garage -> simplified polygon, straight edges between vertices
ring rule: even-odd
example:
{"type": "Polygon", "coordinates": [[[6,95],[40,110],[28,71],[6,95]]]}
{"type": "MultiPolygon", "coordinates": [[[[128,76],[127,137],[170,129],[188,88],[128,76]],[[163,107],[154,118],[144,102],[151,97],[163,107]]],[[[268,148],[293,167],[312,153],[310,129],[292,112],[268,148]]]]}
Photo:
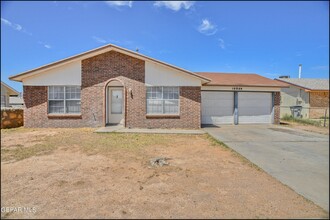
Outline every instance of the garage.
{"type": "Polygon", "coordinates": [[[201,112],[202,124],[211,124],[216,125],[227,124],[241,124],[264,123],[272,123],[272,93],[260,92],[242,92],[220,91],[202,91],[201,96],[202,111],[201,112]],[[235,106],[235,96],[237,96],[237,103],[235,106]],[[237,115],[237,122],[235,123],[235,115],[237,115]],[[237,111],[234,110],[236,106],[237,111]]]}
{"type": "Polygon", "coordinates": [[[234,122],[233,118],[234,110],[234,92],[228,92],[210,91],[206,91],[201,93],[202,111],[201,116],[202,120],[202,124],[233,124],[234,122]]]}
{"type": "Polygon", "coordinates": [[[238,123],[240,124],[259,123],[272,123],[272,108],[273,110],[272,101],[272,93],[254,92],[238,92],[238,123]]]}
{"type": "Polygon", "coordinates": [[[238,124],[264,124],[279,123],[280,88],[285,87],[274,80],[269,79],[256,74],[221,73],[197,73],[211,80],[211,81],[203,85],[201,89],[201,124],[211,125],[238,124]]]}

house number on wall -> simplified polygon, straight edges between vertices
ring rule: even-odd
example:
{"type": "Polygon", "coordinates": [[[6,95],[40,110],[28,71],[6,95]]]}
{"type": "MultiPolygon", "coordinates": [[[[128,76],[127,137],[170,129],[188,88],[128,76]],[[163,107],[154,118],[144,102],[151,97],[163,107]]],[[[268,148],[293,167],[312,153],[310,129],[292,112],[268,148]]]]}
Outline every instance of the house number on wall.
{"type": "Polygon", "coordinates": [[[242,90],[242,88],[240,87],[232,87],[232,90],[242,90]]]}

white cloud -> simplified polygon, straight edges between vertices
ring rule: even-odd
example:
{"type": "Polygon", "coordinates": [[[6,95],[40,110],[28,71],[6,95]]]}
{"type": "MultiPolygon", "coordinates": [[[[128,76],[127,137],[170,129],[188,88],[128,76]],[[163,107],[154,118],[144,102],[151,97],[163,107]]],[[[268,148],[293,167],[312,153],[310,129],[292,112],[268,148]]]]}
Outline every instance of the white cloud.
{"type": "Polygon", "coordinates": [[[203,34],[208,35],[214,35],[217,31],[217,26],[213,24],[207,19],[203,19],[202,22],[198,28],[198,31],[203,34]]]}
{"type": "Polygon", "coordinates": [[[119,46],[121,45],[122,46],[133,46],[131,45],[136,44],[132,41],[130,40],[126,40],[120,39],[122,40],[117,40],[109,38],[105,39],[100,37],[94,36],[91,37],[98,43],[102,43],[102,44],[106,43],[115,44],[119,46]]]}
{"type": "Polygon", "coordinates": [[[22,29],[22,26],[17,24],[14,24],[14,28],[19,31],[23,30],[22,29]]]}
{"type": "Polygon", "coordinates": [[[94,36],[92,37],[96,42],[101,43],[107,43],[107,41],[99,37],[94,36]]]}
{"type": "Polygon", "coordinates": [[[17,31],[20,31],[21,32],[29,35],[32,36],[32,34],[26,31],[21,25],[17,24],[14,23],[6,19],[2,18],[1,17],[1,22],[2,24],[7,26],[17,31]]]}
{"type": "Polygon", "coordinates": [[[125,40],[121,39],[123,40],[108,39],[108,40],[107,42],[118,45],[119,46],[132,46],[136,43],[130,40],[125,40]]]}
{"type": "Polygon", "coordinates": [[[109,39],[109,42],[115,44],[120,44],[121,42],[117,40],[111,39],[109,39]]]}
{"type": "Polygon", "coordinates": [[[6,25],[11,26],[11,22],[10,22],[7,20],[3,18],[1,18],[1,22],[6,25]]]}
{"type": "Polygon", "coordinates": [[[186,9],[187,10],[191,8],[194,4],[196,2],[192,1],[155,1],[154,6],[159,7],[163,7],[163,6],[174,11],[178,11],[182,8],[186,9]]]}
{"type": "Polygon", "coordinates": [[[105,1],[105,2],[108,6],[117,8],[123,6],[127,6],[131,8],[133,5],[133,1],[105,1]]]}
{"type": "MultiPolygon", "coordinates": [[[[2,18],[1,19],[1,24],[5,25],[15,30],[28,35],[32,37],[32,33],[29,32],[24,29],[21,25],[17,24],[14,23],[6,19],[2,18]]],[[[50,49],[52,48],[52,46],[46,43],[44,43],[40,41],[37,42],[45,47],[45,48],[50,49]]]]}
{"type": "Polygon", "coordinates": [[[47,49],[51,49],[52,48],[51,45],[48,44],[40,41],[37,42],[47,49]]]}
{"type": "Polygon", "coordinates": [[[14,29],[14,30],[21,31],[23,29],[21,25],[10,22],[10,21],[3,18],[1,18],[1,23],[10,27],[14,29]]]}
{"type": "Polygon", "coordinates": [[[219,39],[219,45],[221,49],[225,49],[226,47],[225,43],[223,39],[219,38],[218,41],[219,39]]]}
{"type": "Polygon", "coordinates": [[[48,49],[51,49],[51,46],[47,44],[45,44],[44,47],[48,49]]]}

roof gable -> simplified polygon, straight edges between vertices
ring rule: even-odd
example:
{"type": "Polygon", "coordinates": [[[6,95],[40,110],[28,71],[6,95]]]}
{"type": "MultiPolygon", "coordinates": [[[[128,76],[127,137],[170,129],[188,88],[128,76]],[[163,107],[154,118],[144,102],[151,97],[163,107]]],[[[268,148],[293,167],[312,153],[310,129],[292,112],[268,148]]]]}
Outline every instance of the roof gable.
{"type": "Polygon", "coordinates": [[[14,95],[19,95],[19,92],[5,83],[1,81],[1,86],[8,88],[6,89],[10,91],[12,91],[10,92],[14,95]]]}
{"type": "Polygon", "coordinates": [[[86,59],[100,54],[108,52],[112,50],[140,59],[147,61],[153,62],[179,71],[183,73],[199,79],[203,82],[203,83],[211,81],[205,77],[199,75],[184,69],[177,67],[155,59],[127,49],[123,48],[117,46],[112,44],[108,44],[108,45],[103,46],[86,52],[57,61],[37,68],[28,71],[15,75],[9,77],[10,81],[11,80],[22,82],[22,79],[41,73],[45,71],[74,61],[86,59]]]}
{"type": "Polygon", "coordinates": [[[282,78],[278,79],[274,79],[288,84],[291,85],[303,88],[309,90],[329,90],[329,79],[321,79],[303,78],[282,78]]]}

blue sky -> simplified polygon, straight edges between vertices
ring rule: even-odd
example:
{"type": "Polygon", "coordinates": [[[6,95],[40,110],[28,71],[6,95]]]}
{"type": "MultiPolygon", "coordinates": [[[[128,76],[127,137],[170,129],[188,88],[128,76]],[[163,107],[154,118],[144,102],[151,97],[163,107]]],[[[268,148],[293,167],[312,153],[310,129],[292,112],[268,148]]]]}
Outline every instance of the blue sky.
{"type": "Polygon", "coordinates": [[[329,2],[191,2],[187,1],[177,2],[130,2],[62,2],[58,1],[40,2],[5,2],[1,1],[1,80],[22,92],[22,84],[8,80],[8,76],[25,71],[110,43],[134,50],[138,47],[140,53],[183,68],[192,71],[230,72],[249,73],[257,73],[269,78],[274,78],[280,75],[289,75],[293,78],[298,77],[298,64],[302,64],[302,78],[329,78],[329,2]]]}

